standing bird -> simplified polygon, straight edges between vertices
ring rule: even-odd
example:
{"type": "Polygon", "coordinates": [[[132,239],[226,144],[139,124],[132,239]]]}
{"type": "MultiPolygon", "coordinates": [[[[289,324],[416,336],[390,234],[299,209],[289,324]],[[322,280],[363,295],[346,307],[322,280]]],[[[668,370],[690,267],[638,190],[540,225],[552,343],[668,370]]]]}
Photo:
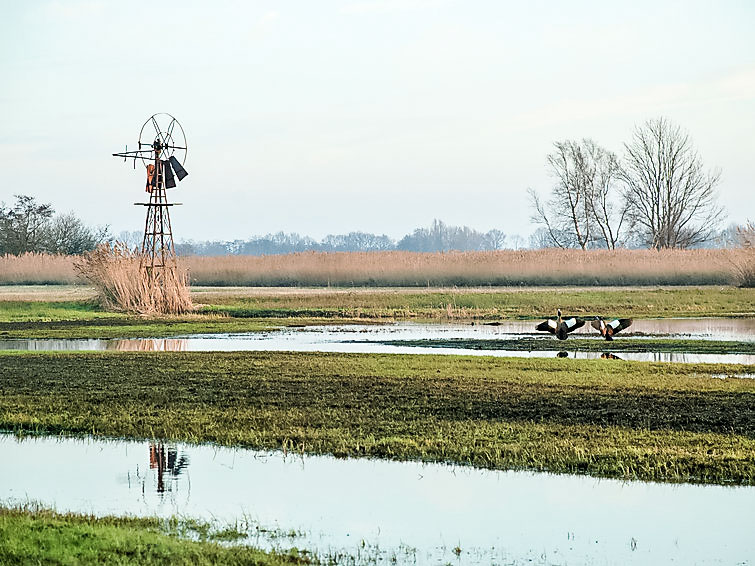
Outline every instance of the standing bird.
{"type": "Polygon", "coordinates": [[[591,322],[591,326],[600,332],[606,341],[613,341],[613,335],[628,327],[632,324],[632,319],[617,319],[607,322],[599,316],[597,319],[591,322]]]}
{"type": "Polygon", "coordinates": [[[569,333],[576,329],[581,327],[585,324],[585,320],[579,318],[573,317],[562,319],[562,313],[559,308],[557,311],[557,320],[549,319],[536,326],[536,330],[541,331],[546,331],[556,335],[558,339],[563,340],[567,339],[569,333]]]}

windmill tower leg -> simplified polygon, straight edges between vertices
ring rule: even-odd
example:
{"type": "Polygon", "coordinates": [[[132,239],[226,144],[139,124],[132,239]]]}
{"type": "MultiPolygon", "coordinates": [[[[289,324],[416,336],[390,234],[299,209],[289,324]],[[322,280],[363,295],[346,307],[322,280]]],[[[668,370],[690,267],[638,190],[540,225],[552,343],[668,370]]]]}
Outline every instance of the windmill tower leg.
{"type": "Polygon", "coordinates": [[[147,207],[147,215],[141,253],[141,268],[146,274],[148,281],[160,287],[175,274],[177,264],[171,226],[163,169],[164,165],[160,160],[156,158],[156,182],[150,194],[150,201],[147,207]]]}

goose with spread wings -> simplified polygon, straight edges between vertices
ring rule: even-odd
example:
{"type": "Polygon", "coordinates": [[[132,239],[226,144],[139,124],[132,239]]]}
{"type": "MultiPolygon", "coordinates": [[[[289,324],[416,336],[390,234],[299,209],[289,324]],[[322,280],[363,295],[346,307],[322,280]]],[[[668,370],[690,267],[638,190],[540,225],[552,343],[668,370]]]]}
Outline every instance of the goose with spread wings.
{"type": "Polygon", "coordinates": [[[617,319],[607,322],[602,317],[598,317],[591,322],[591,326],[600,332],[606,341],[612,341],[615,334],[628,327],[632,324],[632,319],[617,319]]]}
{"type": "Polygon", "coordinates": [[[585,320],[575,317],[563,318],[561,310],[557,309],[557,320],[549,319],[536,326],[536,330],[541,331],[546,331],[556,335],[558,339],[563,340],[567,339],[569,333],[581,327],[585,324],[585,320]]]}

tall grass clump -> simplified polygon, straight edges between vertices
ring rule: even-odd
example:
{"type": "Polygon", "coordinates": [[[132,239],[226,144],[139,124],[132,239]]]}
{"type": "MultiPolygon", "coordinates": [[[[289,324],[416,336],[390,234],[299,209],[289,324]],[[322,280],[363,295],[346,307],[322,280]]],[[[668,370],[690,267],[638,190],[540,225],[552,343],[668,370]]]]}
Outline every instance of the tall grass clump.
{"type": "Polygon", "coordinates": [[[737,256],[733,258],[734,269],[736,282],[740,287],[746,287],[750,288],[755,287],[755,224],[749,220],[746,225],[737,229],[737,237],[741,247],[737,256]]]}
{"type": "Polygon", "coordinates": [[[173,270],[165,270],[161,282],[140,267],[140,255],[121,243],[113,244],[103,244],[74,262],[74,267],[81,276],[95,286],[102,306],[107,309],[142,314],[179,314],[193,309],[188,286],[188,273],[180,266],[173,270]]]}

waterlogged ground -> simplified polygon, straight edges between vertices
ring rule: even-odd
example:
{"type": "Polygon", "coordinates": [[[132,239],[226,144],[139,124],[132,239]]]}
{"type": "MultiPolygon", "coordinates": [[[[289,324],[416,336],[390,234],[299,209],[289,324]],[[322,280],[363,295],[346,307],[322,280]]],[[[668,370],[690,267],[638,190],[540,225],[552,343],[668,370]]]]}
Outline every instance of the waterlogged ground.
{"type": "Polygon", "coordinates": [[[103,312],[80,295],[0,296],[0,349],[46,350],[199,351],[205,354],[2,354],[0,361],[0,414],[7,430],[204,441],[269,448],[288,447],[288,455],[202,445],[70,439],[0,435],[0,504],[35,500],[63,511],[193,517],[230,524],[251,536],[246,541],[269,549],[306,548],[343,563],[470,564],[731,564],[752,561],[750,533],[753,522],[752,379],[755,360],[755,304],[751,289],[690,289],[555,290],[517,292],[269,290],[194,293],[205,314],[155,320],[103,312]],[[535,316],[549,316],[559,306],[574,314],[635,317],[633,326],[607,344],[587,325],[565,342],[534,332],[535,316]],[[751,487],[651,483],[389,461],[301,456],[300,452],[459,462],[483,467],[587,472],[598,476],[747,484],[751,487]],[[730,363],[722,366],[410,356],[385,356],[381,353],[461,354],[557,358],[613,357],[626,360],[730,363]],[[26,340],[33,336],[112,338],[92,340],[26,340]],[[732,316],[737,318],[640,319],[636,317],[732,316]],[[444,320],[440,325],[394,320],[444,320]]]}
{"type": "Polygon", "coordinates": [[[751,528],[755,520],[755,488],[665,484],[603,480],[582,476],[487,471],[466,467],[359,459],[340,459],[196,445],[46,437],[19,438],[0,434],[0,500],[7,502],[37,501],[61,511],[167,517],[177,515],[232,525],[249,536],[241,541],[268,549],[307,548],[322,557],[348,555],[358,564],[516,564],[743,564],[752,558],[751,528]]]}
{"type": "Polygon", "coordinates": [[[0,339],[0,349],[46,351],[75,350],[158,351],[290,351],[360,353],[412,353],[486,355],[502,357],[566,357],[588,359],[607,357],[636,361],[653,361],[695,363],[755,363],[755,318],[723,319],[650,319],[638,320],[612,342],[606,342],[588,325],[574,332],[569,340],[559,341],[550,336],[535,332],[532,321],[506,321],[493,324],[436,324],[398,323],[383,325],[335,325],[288,328],[250,333],[193,335],[173,338],[119,339],[0,339]]]}

